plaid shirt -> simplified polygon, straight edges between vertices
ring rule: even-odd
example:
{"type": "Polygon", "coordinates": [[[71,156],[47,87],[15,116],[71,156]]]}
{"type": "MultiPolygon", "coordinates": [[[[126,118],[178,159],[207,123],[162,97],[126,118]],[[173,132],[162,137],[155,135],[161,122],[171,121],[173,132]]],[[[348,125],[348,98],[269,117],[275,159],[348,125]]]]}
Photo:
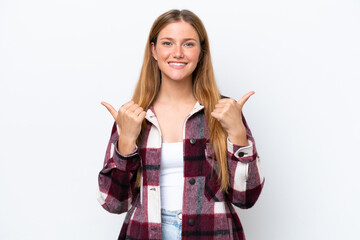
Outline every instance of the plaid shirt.
{"type": "MultiPolygon", "coordinates": [[[[182,239],[245,239],[243,228],[232,204],[241,208],[251,208],[258,198],[263,186],[264,180],[261,170],[259,157],[256,150],[255,143],[244,117],[242,119],[245,126],[249,145],[244,147],[233,144],[227,138],[228,164],[230,180],[229,190],[226,194],[220,190],[220,186],[217,182],[218,167],[213,148],[209,143],[209,131],[202,105],[197,102],[192,111],[185,120],[183,132],[184,172],[184,185],[182,215],[182,239]]],[[[104,166],[98,175],[99,187],[99,195],[98,200],[104,209],[112,213],[119,213],[127,212],[120,234],[118,239],[162,239],[161,224],[160,170],[161,154],[161,134],[159,125],[152,106],[146,112],[147,127],[143,134],[142,141],[133,153],[123,156],[117,151],[118,134],[116,124],[112,128],[111,136],[106,152],[104,166]],[[139,166],[142,170],[141,185],[140,189],[135,187],[136,176],[139,166]]]]}

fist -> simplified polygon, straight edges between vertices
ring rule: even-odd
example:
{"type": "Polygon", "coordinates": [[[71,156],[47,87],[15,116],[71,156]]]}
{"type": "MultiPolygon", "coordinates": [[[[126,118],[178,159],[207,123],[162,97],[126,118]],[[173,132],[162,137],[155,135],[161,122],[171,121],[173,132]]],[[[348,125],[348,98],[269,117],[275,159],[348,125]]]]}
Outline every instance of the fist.
{"type": "Polygon", "coordinates": [[[111,104],[105,102],[101,102],[102,105],[106,107],[116,122],[118,126],[120,132],[120,136],[122,139],[126,139],[131,142],[136,141],[141,131],[141,124],[145,117],[146,113],[139,105],[135,103],[131,100],[123,105],[121,107],[117,112],[111,104]]]}
{"type": "Polygon", "coordinates": [[[243,96],[238,102],[233,99],[229,98],[220,99],[216,105],[211,115],[213,117],[218,120],[226,132],[227,132],[230,139],[233,143],[241,142],[247,144],[246,134],[246,130],[244,125],[242,121],[242,114],[241,116],[242,109],[247,100],[256,92],[252,91],[243,96]]]}

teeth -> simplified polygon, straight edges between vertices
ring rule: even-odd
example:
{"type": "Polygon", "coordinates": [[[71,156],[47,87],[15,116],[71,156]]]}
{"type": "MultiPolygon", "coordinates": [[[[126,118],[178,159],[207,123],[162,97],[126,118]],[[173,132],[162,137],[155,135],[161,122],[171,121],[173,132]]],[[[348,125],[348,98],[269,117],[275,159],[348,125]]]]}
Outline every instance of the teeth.
{"type": "Polygon", "coordinates": [[[182,66],[186,64],[184,63],[169,63],[169,65],[180,66],[182,66]]]}

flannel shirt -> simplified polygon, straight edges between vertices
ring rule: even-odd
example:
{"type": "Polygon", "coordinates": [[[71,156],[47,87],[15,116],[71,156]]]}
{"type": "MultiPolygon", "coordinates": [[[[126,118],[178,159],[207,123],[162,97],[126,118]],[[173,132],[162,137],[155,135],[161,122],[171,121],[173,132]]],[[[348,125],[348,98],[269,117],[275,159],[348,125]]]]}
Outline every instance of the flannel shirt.
{"type": "MultiPolygon", "coordinates": [[[[209,142],[209,131],[203,107],[198,101],[184,123],[183,134],[184,184],[182,214],[182,239],[245,239],[242,226],[233,205],[244,209],[252,207],[260,195],[264,181],[260,164],[260,159],[256,150],[254,139],[243,115],[242,119],[245,126],[248,140],[248,146],[240,146],[233,144],[227,138],[227,154],[229,174],[229,189],[227,194],[222,191],[217,181],[218,167],[213,148],[209,142]]],[[[118,239],[162,239],[161,224],[160,168],[162,139],[159,124],[151,105],[146,114],[147,126],[142,136],[142,141],[133,153],[123,156],[117,150],[118,133],[116,123],[113,126],[109,143],[106,151],[104,165],[98,176],[99,188],[98,200],[104,209],[112,213],[120,214],[127,211],[118,239]],[[137,170],[141,166],[141,189],[135,187],[137,170]]]]}

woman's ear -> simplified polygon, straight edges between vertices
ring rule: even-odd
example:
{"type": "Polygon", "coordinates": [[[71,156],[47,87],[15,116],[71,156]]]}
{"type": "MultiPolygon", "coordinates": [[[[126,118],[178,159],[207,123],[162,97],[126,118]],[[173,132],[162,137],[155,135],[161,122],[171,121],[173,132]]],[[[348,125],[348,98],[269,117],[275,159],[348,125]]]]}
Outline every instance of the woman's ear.
{"type": "Polygon", "coordinates": [[[151,49],[152,55],[157,62],[157,56],[155,44],[154,42],[151,42],[151,49]]]}

